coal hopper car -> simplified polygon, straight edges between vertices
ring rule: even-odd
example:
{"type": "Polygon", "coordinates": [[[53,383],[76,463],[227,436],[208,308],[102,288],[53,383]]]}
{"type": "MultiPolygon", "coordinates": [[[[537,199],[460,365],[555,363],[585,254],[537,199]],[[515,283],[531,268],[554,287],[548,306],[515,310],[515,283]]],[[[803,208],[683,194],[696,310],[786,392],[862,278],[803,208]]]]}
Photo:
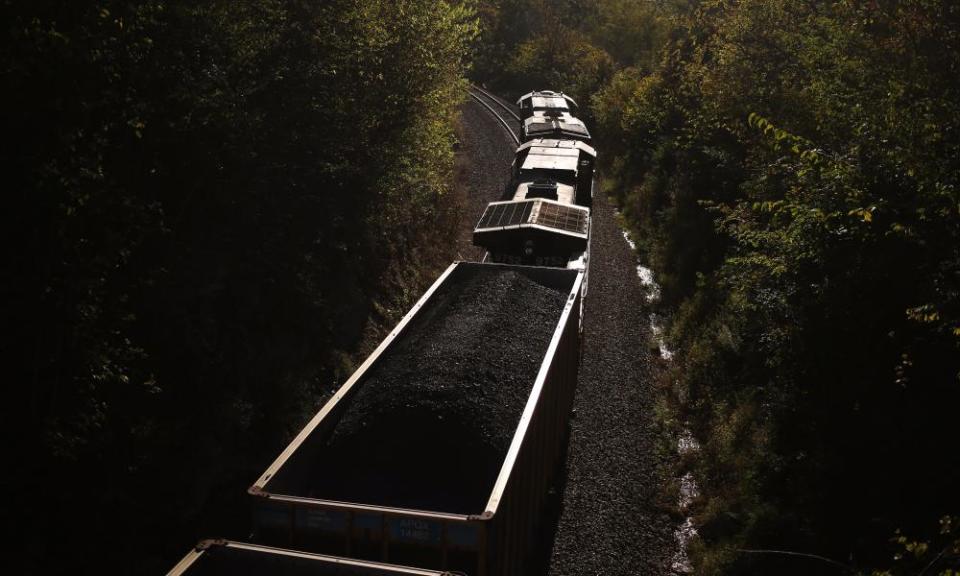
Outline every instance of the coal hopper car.
{"type": "Polygon", "coordinates": [[[489,256],[483,263],[455,262],[446,270],[248,490],[253,502],[253,544],[219,540],[202,542],[179,562],[169,576],[292,574],[398,576],[521,576],[543,561],[549,495],[560,477],[577,377],[587,279],[595,153],[586,126],[573,115],[577,103],[560,92],[542,91],[526,94],[518,103],[523,114],[523,144],[517,149],[510,186],[502,201],[489,204],[473,232],[474,244],[486,248],[489,256]]]}
{"type": "Polygon", "coordinates": [[[224,540],[207,540],[201,542],[187,553],[179,563],[166,576],[457,576],[455,573],[386,564],[303,552],[224,540]]]}
{"type": "Polygon", "coordinates": [[[548,493],[559,472],[577,374],[579,339],[578,333],[583,270],[458,262],[450,266],[370,356],[357,369],[249,490],[255,502],[255,540],[262,544],[436,570],[453,570],[473,576],[505,576],[526,574],[542,525],[548,493]]]}

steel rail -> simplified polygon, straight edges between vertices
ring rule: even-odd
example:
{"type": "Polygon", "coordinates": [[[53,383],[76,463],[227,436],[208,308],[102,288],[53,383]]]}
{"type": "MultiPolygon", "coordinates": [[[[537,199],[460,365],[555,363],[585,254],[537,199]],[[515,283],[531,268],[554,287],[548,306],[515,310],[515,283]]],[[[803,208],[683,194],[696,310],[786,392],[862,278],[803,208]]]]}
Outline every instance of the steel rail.
{"type": "MultiPolygon", "coordinates": [[[[475,99],[496,117],[501,124],[508,132],[515,143],[519,145],[520,141],[507,121],[490,106],[472,91],[478,92],[490,100],[491,100],[508,113],[518,122],[522,124],[521,118],[509,107],[501,102],[496,96],[482,88],[470,83],[468,91],[471,97],[475,99]]],[[[481,259],[481,263],[486,263],[491,255],[487,250],[481,259]]]]}
{"type": "Polygon", "coordinates": [[[510,126],[507,120],[506,120],[492,107],[471,90],[468,90],[469,95],[488,110],[501,124],[508,133],[514,142],[514,143],[519,145],[520,140],[514,131],[510,126]]]}
{"type": "Polygon", "coordinates": [[[516,122],[522,122],[522,120],[518,114],[511,108],[503,103],[500,98],[485,89],[471,83],[470,87],[479,92],[496,103],[502,108],[515,118],[516,122]]]}

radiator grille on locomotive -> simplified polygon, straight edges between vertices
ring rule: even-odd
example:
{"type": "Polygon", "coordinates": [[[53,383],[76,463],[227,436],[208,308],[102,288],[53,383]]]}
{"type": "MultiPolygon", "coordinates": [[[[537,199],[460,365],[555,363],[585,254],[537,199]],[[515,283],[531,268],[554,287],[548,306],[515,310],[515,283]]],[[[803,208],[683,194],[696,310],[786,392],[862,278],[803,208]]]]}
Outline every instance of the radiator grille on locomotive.
{"type": "Polygon", "coordinates": [[[528,225],[533,226],[540,226],[586,237],[589,215],[589,210],[579,207],[564,205],[539,199],[531,200],[493,203],[488,206],[476,227],[477,232],[484,230],[528,225]]]}
{"type": "Polygon", "coordinates": [[[582,234],[586,234],[587,224],[587,212],[581,209],[575,209],[565,206],[549,203],[541,203],[540,208],[533,223],[570,232],[582,234]]]}

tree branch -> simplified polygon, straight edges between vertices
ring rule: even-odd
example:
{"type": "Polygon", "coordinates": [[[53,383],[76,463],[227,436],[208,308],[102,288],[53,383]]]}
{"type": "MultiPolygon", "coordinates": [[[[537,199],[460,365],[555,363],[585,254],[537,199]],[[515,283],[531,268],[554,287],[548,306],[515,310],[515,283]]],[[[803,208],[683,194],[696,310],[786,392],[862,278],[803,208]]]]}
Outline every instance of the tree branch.
{"type": "Polygon", "coordinates": [[[834,560],[821,556],[813,554],[789,551],[775,550],[743,549],[737,549],[736,552],[750,554],[760,554],[779,555],[805,558],[819,560],[841,568],[846,571],[852,573],[857,573],[856,569],[850,566],[834,560]]]}

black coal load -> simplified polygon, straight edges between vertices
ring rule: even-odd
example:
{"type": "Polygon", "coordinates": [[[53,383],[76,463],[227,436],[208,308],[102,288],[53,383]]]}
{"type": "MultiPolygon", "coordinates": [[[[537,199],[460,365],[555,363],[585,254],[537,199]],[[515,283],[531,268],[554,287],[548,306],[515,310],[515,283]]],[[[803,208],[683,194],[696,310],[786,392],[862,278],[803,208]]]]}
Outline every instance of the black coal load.
{"type": "Polygon", "coordinates": [[[317,460],[308,491],[315,498],[467,514],[482,513],[501,467],[565,303],[567,293],[540,284],[515,271],[493,266],[474,268],[456,282],[444,284],[391,348],[364,378],[317,460]]]}

